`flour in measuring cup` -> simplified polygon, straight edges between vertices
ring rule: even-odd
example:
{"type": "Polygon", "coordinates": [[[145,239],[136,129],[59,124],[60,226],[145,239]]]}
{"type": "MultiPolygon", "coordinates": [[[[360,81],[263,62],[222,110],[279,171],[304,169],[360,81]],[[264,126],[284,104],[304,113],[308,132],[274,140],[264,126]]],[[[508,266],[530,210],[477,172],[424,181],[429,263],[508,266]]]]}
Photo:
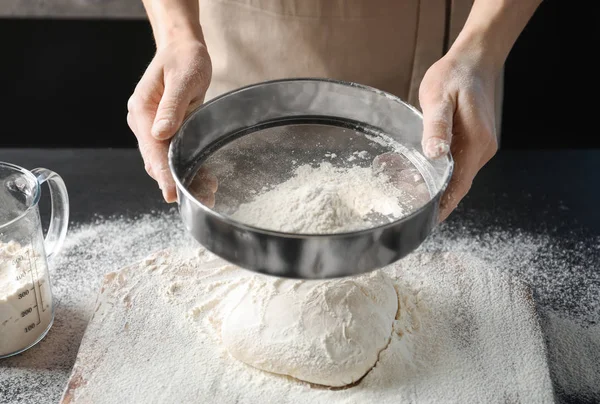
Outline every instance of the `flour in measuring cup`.
{"type": "Polygon", "coordinates": [[[0,357],[7,356],[28,348],[37,342],[51,324],[53,318],[52,299],[45,260],[39,256],[31,246],[22,246],[13,240],[6,243],[0,242],[0,357]]]}

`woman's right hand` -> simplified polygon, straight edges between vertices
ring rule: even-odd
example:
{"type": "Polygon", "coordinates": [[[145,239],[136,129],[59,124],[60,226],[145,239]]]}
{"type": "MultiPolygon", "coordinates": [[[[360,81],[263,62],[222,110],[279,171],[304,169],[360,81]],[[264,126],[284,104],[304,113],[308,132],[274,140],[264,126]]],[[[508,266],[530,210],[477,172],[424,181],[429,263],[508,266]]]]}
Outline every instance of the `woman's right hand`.
{"type": "Polygon", "coordinates": [[[165,200],[170,203],[176,201],[176,192],[175,185],[168,166],[167,156],[170,139],[176,132],[187,115],[198,106],[202,104],[211,79],[212,69],[211,61],[206,46],[200,41],[193,39],[185,39],[171,42],[159,47],[153,59],[135,89],[127,104],[128,110],[127,121],[130,128],[136,136],[147,173],[156,180],[165,200]]]}

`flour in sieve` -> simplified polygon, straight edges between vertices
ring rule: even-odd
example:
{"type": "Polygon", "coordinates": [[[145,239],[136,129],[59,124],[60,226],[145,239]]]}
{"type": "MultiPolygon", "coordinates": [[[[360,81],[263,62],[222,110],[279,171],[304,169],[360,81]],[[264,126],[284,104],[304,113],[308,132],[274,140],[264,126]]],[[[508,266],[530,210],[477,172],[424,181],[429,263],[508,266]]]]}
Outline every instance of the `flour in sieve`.
{"type": "Polygon", "coordinates": [[[247,224],[271,230],[295,233],[305,233],[320,234],[346,232],[360,230],[395,220],[412,211],[415,197],[400,187],[392,185],[385,174],[377,172],[370,167],[355,166],[348,168],[336,167],[328,162],[323,162],[318,166],[304,165],[297,167],[292,178],[255,196],[251,201],[243,204],[232,214],[232,218],[247,224]]]}

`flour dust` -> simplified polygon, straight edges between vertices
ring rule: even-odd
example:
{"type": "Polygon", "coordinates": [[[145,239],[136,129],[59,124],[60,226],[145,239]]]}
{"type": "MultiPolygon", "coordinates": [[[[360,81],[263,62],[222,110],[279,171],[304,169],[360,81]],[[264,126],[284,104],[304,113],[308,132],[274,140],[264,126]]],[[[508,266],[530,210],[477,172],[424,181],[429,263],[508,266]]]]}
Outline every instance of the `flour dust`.
{"type": "MultiPolygon", "coordinates": [[[[442,252],[465,253],[497,272],[513,275],[531,286],[544,333],[553,385],[557,396],[591,403],[600,401],[600,311],[600,272],[597,267],[600,260],[600,239],[589,240],[590,247],[559,242],[552,235],[507,231],[497,228],[486,229],[485,235],[479,236],[470,230],[470,223],[459,223],[441,225],[421,248],[419,252],[442,252]]],[[[23,402],[58,402],[68,378],[86,325],[89,320],[102,276],[106,273],[143,259],[149,254],[167,248],[195,245],[186,233],[176,210],[165,213],[154,213],[134,218],[100,218],[88,224],[74,226],[69,231],[64,249],[49,268],[56,307],[55,322],[49,333],[40,344],[20,355],[3,360],[0,369],[0,397],[15,397],[23,402]],[[35,383],[38,388],[30,389],[30,383],[35,383]]],[[[177,293],[176,285],[171,293],[177,293]]]]}

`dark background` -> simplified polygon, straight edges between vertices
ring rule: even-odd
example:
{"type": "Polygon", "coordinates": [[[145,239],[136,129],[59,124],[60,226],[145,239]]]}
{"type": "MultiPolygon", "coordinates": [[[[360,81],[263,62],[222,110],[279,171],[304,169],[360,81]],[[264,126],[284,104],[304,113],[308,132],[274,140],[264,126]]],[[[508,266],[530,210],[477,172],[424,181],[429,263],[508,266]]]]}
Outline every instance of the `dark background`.
{"type": "MultiPolygon", "coordinates": [[[[149,23],[143,20],[57,19],[0,19],[0,79],[2,83],[1,109],[3,117],[0,135],[0,147],[136,147],[135,139],[126,125],[126,101],[154,53],[154,44],[149,23]]],[[[593,57],[599,46],[596,1],[570,2],[562,0],[545,0],[519,38],[507,60],[505,74],[505,92],[501,149],[600,148],[600,136],[592,123],[598,120],[597,101],[598,80],[593,57]]]]}

